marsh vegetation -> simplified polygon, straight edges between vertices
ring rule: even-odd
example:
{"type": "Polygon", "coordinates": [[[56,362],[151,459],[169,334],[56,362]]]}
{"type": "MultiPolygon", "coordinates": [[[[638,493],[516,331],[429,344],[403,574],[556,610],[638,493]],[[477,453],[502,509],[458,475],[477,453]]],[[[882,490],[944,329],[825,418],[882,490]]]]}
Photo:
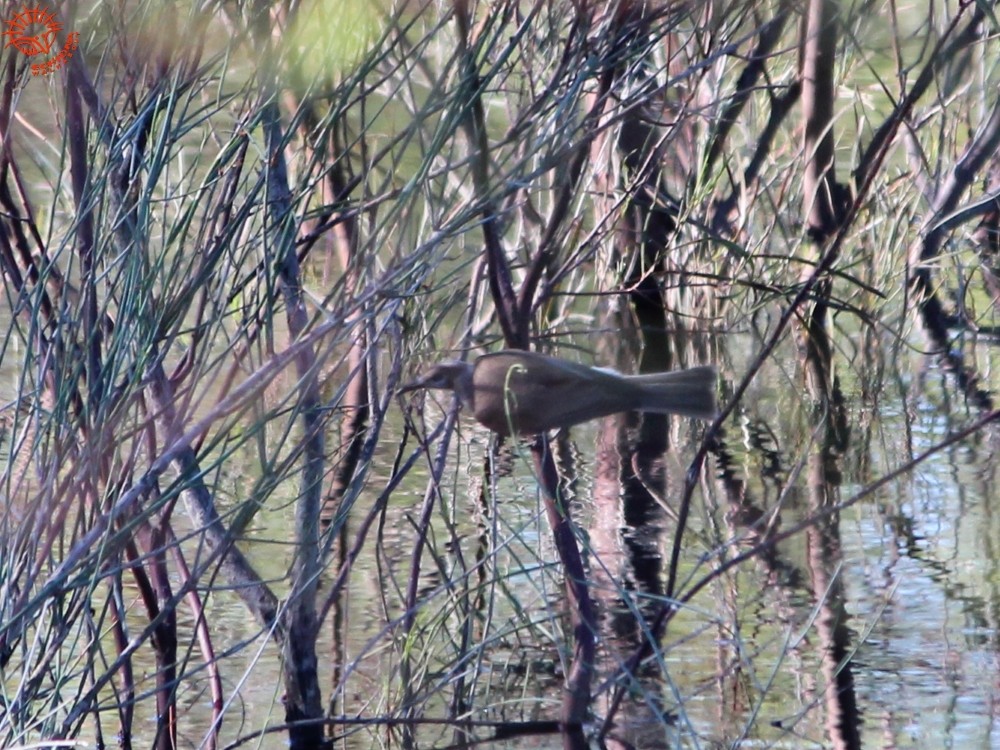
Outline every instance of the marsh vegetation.
{"type": "Polygon", "coordinates": [[[33,76],[32,59],[12,45],[0,54],[0,263],[4,279],[0,374],[0,737],[5,747],[510,747],[987,747],[996,742],[1000,613],[994,356],[1000,283],[1000,42],[993,3],[629,2],[167,3],[140,0],[59,7],[58,44],[75,32],[79,46],[54,73],[33,76]],[[719,416],[710,423],[661,415],[622,414],[546,435],[498,439],[473,422],[447,393],[398,394],[400,386],[434,361],[521,348],[641,374],[711,364],[720,372],[719,416]]]}

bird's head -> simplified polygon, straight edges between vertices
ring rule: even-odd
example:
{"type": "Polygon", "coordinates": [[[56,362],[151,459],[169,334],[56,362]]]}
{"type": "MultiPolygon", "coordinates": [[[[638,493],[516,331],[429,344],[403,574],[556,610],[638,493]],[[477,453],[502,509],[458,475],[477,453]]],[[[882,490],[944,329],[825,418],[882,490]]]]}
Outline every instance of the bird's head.
{"type": "Polygon", "coordinates": [[[437,364],[428,371],[413,381],[400,388],[399,392],[402,393],[424,388],[456,390],[462,379],[470,373],[472,366],[467,363],[455,360],[447,360],[437,364]]]}

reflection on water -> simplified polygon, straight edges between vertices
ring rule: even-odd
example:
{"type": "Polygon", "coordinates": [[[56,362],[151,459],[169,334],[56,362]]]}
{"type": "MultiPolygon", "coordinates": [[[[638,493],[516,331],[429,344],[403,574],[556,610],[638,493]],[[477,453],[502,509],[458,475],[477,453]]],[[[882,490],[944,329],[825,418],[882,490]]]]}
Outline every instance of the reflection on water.
{"type": "MultiPolygon", "coordinates": [[[[600,629],[593,718],[597,727],[624,689],[607,744],[622,747],[989,747],[997,741],[998,674],[997,514],[992,513],[996,434],[986,431],[943,451],[853,505],[838,508],[864,486],[905,463],[970,421],[964,409],[943,399],[948,380],[933,372],[874,385],[864,372],[843,374],[846,431],[831,429],[796,384],[795,364],[769,364],[725,426],[697,486],[683,543],[676,595],[682,600],[715,567],[817,516],[823,516],[707,582],[668,622],[658,648],[624,678],[624,671],[664,607],[668,570],[685,473],[705,429],[699,422],[621,415],[575,429],[553,444],[586,557],[600,629]]],[[[443,717],[455,709],[449,687],[464,678],[467,709],[474,720],[557,720],[571,644],[562,578],[526,447],[509,442],[487,463],[490,440],[471,420],[461,417],[420,578],[418,622],[424,660],[420,665],[421,717],[443,717]],[[493,496],[482,474],[487,464],[495,471],[493,496]],[[463,636],[465,657],[455,660],[463,636]]],[[[336,614],[346,630],[341,653],[327,624],[320,648],[322,677],[342,716],[378,716],[399,711],[400,623],[426,473],[418,471],[391,498],[383,518],[370,533],[336,614]]],[[[222,593],[209,601],[228,706],[221,736],[233,740],[282,721],[280,677],[275,652],[233,596],[222,593]]],[[[291,503],[273,496],[242,544],[266,579],[283,581],[290,563],[291,503]]],[[[185,747],[200,746],[211,721],[207,683],[193,670],[181,687],[185,747]]],[[[391,729],[345,727],[346,747],[370,747],[391,729]]],[[[431,725],[416,731],[423,747],[455,741],[449,729],[431,725]]],[[[559,736],[542,734],[509,741],[511,747],[558,747],[559,736]]],[[[386,433],[376,459],[390,467],[398,435],[386,433]]],[[[730,384],[744,367],[735,356],[719,368],[730,384]]],[[[254,471],[231,477],[234,505],[254,471]]],[[[262,738],[262,747],[283,747],[283,733],[262,738]]],[[[374,488],[389,474],[385,467],[371,479],[374,488]]]]}

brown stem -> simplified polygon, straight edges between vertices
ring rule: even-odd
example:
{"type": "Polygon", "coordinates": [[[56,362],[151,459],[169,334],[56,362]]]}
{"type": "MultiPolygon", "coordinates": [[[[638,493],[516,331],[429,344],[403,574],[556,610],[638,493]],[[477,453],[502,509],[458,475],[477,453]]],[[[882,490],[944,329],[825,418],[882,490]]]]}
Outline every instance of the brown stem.
{"type": "Polygon", "coordinates": [[[487,277],[501,330],[508,345],[515,348],[527,349],[529,344],[529,320],[520,314],[517,297],[514,291],[511,271],[501,239],[496,202],[491,196],[489,172],[490,168],[489,147],[485,113],[481,95],[481,82],[477,71],[476,52],[471,35],[471,21],[467,4],[464,0],[455,0],[453,7],[459,34],[459,56],[461,64],[462,97],[467,103],[468,112],[462,123],[473,146],[472,165],[473,182],[481,205],[482,229],[487,261],[487,277]]]}

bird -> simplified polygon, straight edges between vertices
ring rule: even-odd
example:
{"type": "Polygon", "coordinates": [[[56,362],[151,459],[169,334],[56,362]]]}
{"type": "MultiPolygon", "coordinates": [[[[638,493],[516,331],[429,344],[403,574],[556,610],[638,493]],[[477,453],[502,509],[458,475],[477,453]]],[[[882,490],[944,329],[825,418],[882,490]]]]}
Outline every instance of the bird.
{"type": "Polygon", "coordinates": [[[421,389],[451,389],[480,424],[501,436],[538,434],[621,412],[634,411],[675,414],[708,420],[716,415],[716,369],[711,366],[700,366],[678,371],[638,375],[624,375],[610,369],[589,366],[534,352],[518,350],[504,350],[479,356],[473,363],[446,359],[400,389],[400,393],[421,389]]]}

